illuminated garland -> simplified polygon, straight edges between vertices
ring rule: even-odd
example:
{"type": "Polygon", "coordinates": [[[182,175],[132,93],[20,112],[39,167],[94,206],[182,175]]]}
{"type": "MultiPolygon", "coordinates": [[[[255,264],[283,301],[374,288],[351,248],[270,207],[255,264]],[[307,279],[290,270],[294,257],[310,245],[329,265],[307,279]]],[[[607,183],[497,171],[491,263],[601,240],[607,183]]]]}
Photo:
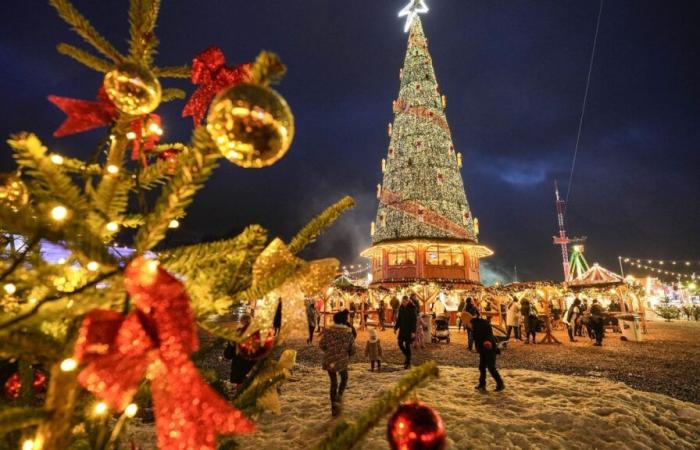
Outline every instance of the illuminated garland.
{"type": "Polygon", "coordinates": [[[626,258],[626,259],[622,261],[634,267],[647,270],[660,275],[666,275],[673,276],[679,278],[683,278],[696,280],[696,273],[691,274],[683,273],[662,269],[631,261],[631,260],[626,258]]]}
{"type": "Polygon", "coordinates": [[[663,260],[657,259],[635,258],[631,257],[619,256],[622,261],[626,263],[637,264],[644,264],[642,263],[661,265],[683,266],[690,267],[700,266],[700,261],[682,260],[663,260]]]}

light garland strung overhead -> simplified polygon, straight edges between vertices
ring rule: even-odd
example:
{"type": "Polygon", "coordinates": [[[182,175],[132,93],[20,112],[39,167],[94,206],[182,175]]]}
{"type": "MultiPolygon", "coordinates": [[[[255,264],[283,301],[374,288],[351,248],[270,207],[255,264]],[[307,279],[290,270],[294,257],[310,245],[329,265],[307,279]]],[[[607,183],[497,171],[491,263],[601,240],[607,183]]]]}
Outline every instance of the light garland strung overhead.
{"type": "Polygon", "coordinates": [[[665,260],[657,259],[637,258],[622,256],[618,256],[622,261],[626,263],[632,263],[641,264],[645,263],[648,264],[665,265],[678,266],[695,267],[700,266],[700,261],[684,260],[681,259],[677,260],[665,260]]]}
{"type": "MultiPolygon", "coordinates": [[[[696,280],[697,276],[695,273],[690,274],[686,273],[682,273],[668,270],[662,268],[654,267],[644,264],[636,262],[636,260],[626,258],[622,261],[634,267],[646,270],[661,275],[665,275],[672,276],[678,278],[683,278],[696,280]]],[[[645,260],[638,260],[643,262],[645,260]]]]}

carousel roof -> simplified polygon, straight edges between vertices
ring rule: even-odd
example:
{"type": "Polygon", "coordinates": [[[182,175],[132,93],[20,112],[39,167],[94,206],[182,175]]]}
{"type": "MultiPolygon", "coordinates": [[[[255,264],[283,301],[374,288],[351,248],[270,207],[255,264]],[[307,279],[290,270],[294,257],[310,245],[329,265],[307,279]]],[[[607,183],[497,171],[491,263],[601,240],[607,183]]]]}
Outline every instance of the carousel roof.
{"type": "Polygon", "coordinates": [[[363,285],[352,282],[347,276],[341,274],[333,283],[333,287],[343,290],[350,291],[365,291],[367,288],[363,285]]]}
{"type": "Polygon", "coordinates": [[[619,275],[601,266],[596,262],[592,267],[575,279],[568,283],[570,287],[599,287],[625,283],[624,279],[619,275]]]}

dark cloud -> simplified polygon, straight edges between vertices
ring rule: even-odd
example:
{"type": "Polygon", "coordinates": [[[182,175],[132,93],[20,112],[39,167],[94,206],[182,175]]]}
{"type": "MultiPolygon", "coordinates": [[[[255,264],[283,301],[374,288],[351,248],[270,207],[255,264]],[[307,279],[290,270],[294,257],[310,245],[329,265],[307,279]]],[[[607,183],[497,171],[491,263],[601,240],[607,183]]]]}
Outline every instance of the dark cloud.
{"type": "MultiPolygon", "coordinates": [[[[289,76],[279,88],[296,113],[298,134],[290,154],[273,167],[262,170],[243,170],[224,162],[195,203],[176,236],[184,241],[219,236],[239,230],[247,223],[258,223],[287,238],[327,205],[346,194],[355,196],[359,205],[322,238],[306,256],[337,255],[349,264],[360,261],[358,254],[369,242],[369,225],[376,211],[375,185],[381,180],[380,161],[388,147],[387,128],[407,40],[396,14],[405,0],[364,0],[352,2],[259,0],[254,2],[166,2],[158,29],[162,45],[157,60],[166,65],[187,62],[199,49],[220,44],[232,64],[250,59],[261,49],[277,50],[289,67],[289,76]]],[[[423,21],[440,86],[448,100],[448,116],[456,148],[464,154],[463,176],[474,215],[481,219],[481,239],[497,252],[488,265],[495,277],[508,278],[516,265],[521,278],[560,278],[559,252],[550,242],[556,230],[552,182],[557,177],[566,191],[598,2],[580,0],[497,1],[433,0],[423,21]]],[[[699,223],[700,62],[700,9],[696,1],[623,0],[605,3],[588,105],[570,200],[568,223],[571,234],[588,235],[587,258],[614,267],[618,253],[646,257],[692,258],[700,250],[699,223]]],[[[0,52],[1,134],[33,129],[54,149],[78,156],[88,156],[100,132],[56,140],[49,136],[62,119],[61,113],[44,99],[50,94],[92,98],[101,79],[54,52],[57,42],[79,43],[48,5],[36,1],[8,3],[0,20],[0,52]]],[[[125,3],[76,0],[77,5],[107,37],[123,48],[127,32],[125,3]]],[[[180,104],[163,107],[167,139],[187,140],[191,123],[179,117],[180,104]]],[[[12,167],[8,151],[0,153],[3,171],[12,167]]],[[[190,88],[184,80],[173,84],[190,88]]]]}

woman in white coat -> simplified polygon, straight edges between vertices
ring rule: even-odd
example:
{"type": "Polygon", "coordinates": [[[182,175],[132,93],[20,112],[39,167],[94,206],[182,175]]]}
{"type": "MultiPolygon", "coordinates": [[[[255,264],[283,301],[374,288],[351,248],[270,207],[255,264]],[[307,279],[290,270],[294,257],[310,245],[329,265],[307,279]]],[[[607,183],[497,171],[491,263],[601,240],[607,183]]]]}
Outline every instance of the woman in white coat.
{"type": "Polygon", "coordinates": [[[519,301],[514,297],[509,304],[506,311],[507,339],[510,339],[511,333],[513,330],[516,340],[522,340],[520,334],[520,306],[519,301]]]}

